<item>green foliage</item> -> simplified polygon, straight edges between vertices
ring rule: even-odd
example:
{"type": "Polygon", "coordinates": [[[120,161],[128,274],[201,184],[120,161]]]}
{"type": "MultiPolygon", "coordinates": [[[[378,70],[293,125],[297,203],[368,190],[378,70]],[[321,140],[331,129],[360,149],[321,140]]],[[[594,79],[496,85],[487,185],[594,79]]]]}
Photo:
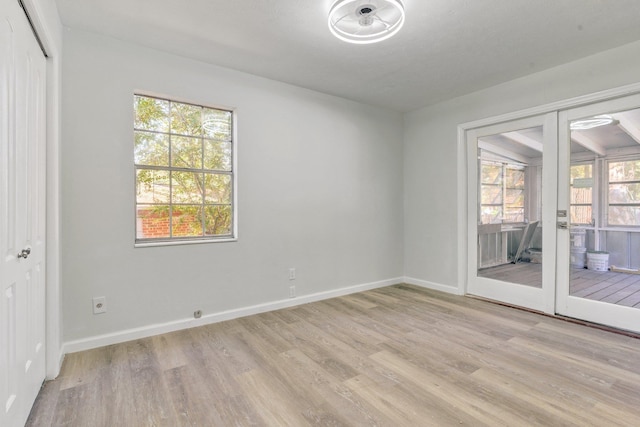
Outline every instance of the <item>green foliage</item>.
{"type": "Polygon", "coordinates": [[[134,96],[134,127],[137,129],[161,132],[169,132],[169,101],[153,98],[141,96],[134,96]]]}
{"type": "Polygon", "coordinates": [[[169,162],[169,135],[140,131],[135,131],[134,137],[135,139],[134,160],[137,165],[162,166],[168,166],[169,162]]]}
{"type": "Polygon", "coordinates": [[[171,131],[173,134],[197,136],[202,136],[202,107],[186,104],[171,102],[171,131]]]}

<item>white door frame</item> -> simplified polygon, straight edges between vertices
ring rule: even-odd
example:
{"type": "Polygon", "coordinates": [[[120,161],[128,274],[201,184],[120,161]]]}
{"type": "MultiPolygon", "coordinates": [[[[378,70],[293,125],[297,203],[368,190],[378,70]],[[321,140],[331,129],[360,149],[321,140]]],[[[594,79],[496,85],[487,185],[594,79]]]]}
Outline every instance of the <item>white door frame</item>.
{"type": "Polygon", "coordinates": [[[46,137],[47,141],[46,204],[46,236],[47,240],[46,273],[46,377],[51,380],[59,374],[63,356],[62,351],[62,325],[60,289],[60,166],[59,157],[60,153],[61,67],[61,53],[56,42],[56,33],[62,31],[57,13],[54,7],[57,22],[53,24],[47,18],[47,14],[39,0],[21,0],[28,11],[32,23],[48,56],[47,61],[47,96],[46,105],[47,122],[46,137]]]}
{"type": "MultiPolygon", "coordinates": [[[[457,253],[458,257],[458,294],[466,294],[469,280],[468,273],[468,265],[469,261],[468,252],[469,239],[468,214],[468,192],[477,190],[468,188],[468,174],[467,133],[474,129],[539,115],[566,110],[595,103],[640,93],[640,83],[637,83],[616,88],[556,102],[483,119],[465,123],[458,125],[457,158],[457,179],[458,183],[457,187],[458,195],[457,199],[458,211],[457,223],[458,245],[457,253]]],[[[556,314],[556,293],[548,297],[548,301],[544,308],[545,313],[556,314]]],[[[556,212],[547,212],[548,217],[555,216],[556,212]]]]}

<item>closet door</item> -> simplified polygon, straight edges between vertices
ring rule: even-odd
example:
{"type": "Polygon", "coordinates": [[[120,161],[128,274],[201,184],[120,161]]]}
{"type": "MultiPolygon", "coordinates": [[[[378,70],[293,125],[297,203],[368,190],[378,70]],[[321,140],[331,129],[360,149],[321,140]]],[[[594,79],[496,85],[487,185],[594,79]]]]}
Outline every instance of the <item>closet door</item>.
{"type": "Polygon", "coordinates": [[[23,426],[45,377],[45,194],[46,151],[45,128],[46,62],[23,11],[16,0],[0,0],[0,255],[0,426],[23,426]]]}

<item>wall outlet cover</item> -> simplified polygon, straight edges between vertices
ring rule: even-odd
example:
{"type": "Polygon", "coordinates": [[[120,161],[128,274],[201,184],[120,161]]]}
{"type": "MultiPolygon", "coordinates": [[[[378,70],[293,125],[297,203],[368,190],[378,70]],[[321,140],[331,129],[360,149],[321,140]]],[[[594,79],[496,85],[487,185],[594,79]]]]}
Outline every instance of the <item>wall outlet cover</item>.
{"type": "Polygon", "coordinates": [[[106,302],[106,297],[102,296],[100,297],[95,297],[92,299],[93,307],[93,314],[101,314],[106,313],[107,309],[106,302]]]}

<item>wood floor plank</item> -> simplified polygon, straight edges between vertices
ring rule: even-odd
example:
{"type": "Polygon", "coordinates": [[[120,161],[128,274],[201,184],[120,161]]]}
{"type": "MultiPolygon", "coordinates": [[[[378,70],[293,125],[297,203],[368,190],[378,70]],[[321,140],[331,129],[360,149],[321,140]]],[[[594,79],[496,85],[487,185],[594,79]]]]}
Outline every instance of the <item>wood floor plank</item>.
{"type": "MultiPolygon", "coordinates": [[[[333,413],[335,417],[342,420],[336,425],[347,425],[351,424],[362,425],[392,425],[392,423],[377,407],[367,400],[362,398],[353,388],[333,376],[321,366],[297,348],[280,355],[287,362],[287,366],[294,370],[300,379],[299,384],[311,389],[327,403],[323,407],[333,413]]],[[[386,384],[393,387],[396,383],[386,384]]]]}
{"type": "MultiPolygon", "coordinates": [[[[356,294],[67,355],[59,378],[45,384],[33,408],[27,426],[296,426],[561,426],[640,426],[640,340],[479,300],[401,284],[356,294]]],[[[617,286],[630,285],[628,275],[589,274],[578,270],[575,277],[588,288],[594,280],[617,286]]]]}
{"type": "Polygon", "coordinates": [[[256,409],[256,411],[267,425],[300,426],[309,425],[303,413],[309,406],[309,402],[304,402],[299,402],[296,395],[285,387],[279,380],[268,375],[258,368],[238,375],[237,379],[244,391],[244,394],[251,403],[256,409]],[[303,403],[303,407],[299,405],[303,403]]]}
{"type": "Polygon", "coordinates": [[[163,380],[166,382],[172,405],[180,425],[220,425],[224,424],[224,420],[213,403],[217,397],[210,390],[205,383],[199,381],[198,373],[193,370],[190,366],[181,366],[169,369],[163,372],[163,380]]]}

